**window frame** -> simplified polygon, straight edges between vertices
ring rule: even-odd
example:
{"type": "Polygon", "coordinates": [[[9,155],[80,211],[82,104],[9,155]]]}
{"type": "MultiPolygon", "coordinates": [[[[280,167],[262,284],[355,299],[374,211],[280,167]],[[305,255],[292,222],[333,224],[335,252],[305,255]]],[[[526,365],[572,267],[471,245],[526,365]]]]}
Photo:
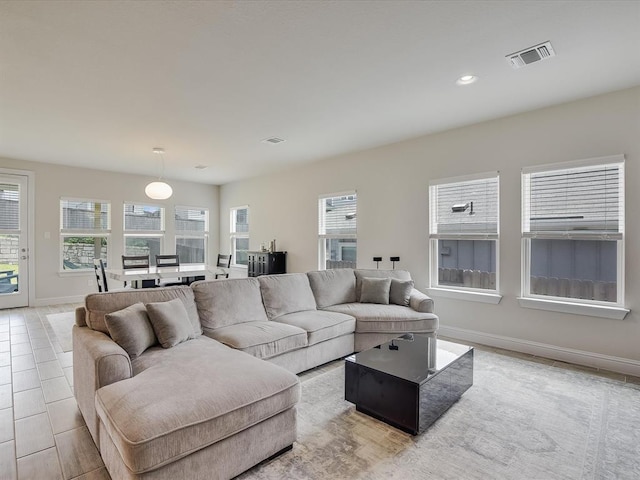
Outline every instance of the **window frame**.
{"type": "MultiPolygon", "coordinates": [[[[209,208],[196,206],[176,205],[175,204],[174,209],[174,250],[177,255],[178,251],[178,238],[189,239],[203,239],[204,256],[203,263],[208,265],[209,257],[209,251],[210,221],[210,213],[209,208]],[[177,222],[177,213],[178,209],[198,211],[199,210],[205,212],[205,223],[203,231],[195,230],[186,230],[178,229],[177,222]]],[[[180,263],[184,263],[181,259],[180,263]]]]}
{"type": "Polygon", "coordinates": [[[111,228],[111,218],[112,208],[111,201],[102,199],[90,198],[68,197],[60,197],[59,202],[59,237],[60,241],[59,248],[59,274],[85,273],[93,271],[93,264],[85,268],[69,269],[64,269],[64,252],[65,238],[82,237],[104,238],[106,242],[106,248],[105,257],[108,263],[109,253],[109,245],[112,231],[111,228]],[[64,228],[64,202],[71,202],[101,204],[106,205],[107,209],[106,215],[107,219],[107,224],[106,228],[98,228],[94,229],[88,228],[64,228]]]}
{"type": "Polygon", "coordinates": [[[430,295],[485,303],[498,304],[502,298],[500,290],[500,171],[492,171],[476,174],[438,179],[429,182],[429,232],[428,236],[429,248],[429,286],[427,290],[430,295]],[[438,193],[437,186],[472,183],[494,179],[496,183],[496,233],[483,232],[473,233],[441,233],[437,232],[438,193]],[[466,240],[495,241],[495,288],[483,288],[454,285],[440,284],[439,279],[439,240],[466,240]]]}
{"type": "MultiPolygon", "coordinates": [[[[158,238],[160,241],[160,253],[165,252],[166,234],[166,207],[163,205],[150,202],[126,201],[123,204],[122,216],[123,238],[123,255],[131,255],[127,251],[127,238],[158,238]],[[160,230],[132,230],[126,228],[127,205],[155,207],[160,209],[161,214],[160,215],[161,222],[160,230]]],[[[155,265],[155,257],[150,254],[149,257],[150,265],[155,265]]]]}
{"type": "Polygon", "coordinates": [[[318,200],[318,270],[327,270],[326,264],[327,260],[327,251],[326,246],[327,240],[355,240],[354,244],[356,248],[356,265],[357,263],[357,227],[358,223],[357,218],[357,190],[348,190],[350,191],[332,193],[319,195],[318,200]],[[355,217],[356,222],[355,229],[355,233],[351,234],[346,233],[338,234],[326,234],[326,200],[333,199],[341,199],[341,197],[349,197],[353,196],[356,202],[355,217]]]}
{"type": "Polygon", "coordinates": [[[621,154],[573,161],[541,165],[522,169],[521,180],[521,296],[517,298],[522,307],[601,317],[621,319],[630,311],[624,307],[625,297],[625,213],[625,156],[621,154]],[[617,165],[619,172],[619,185],[618,208],[619,222],[618,233],[611,234],[595,231],[577,230],[576,233],[544,231],[531,231],[529,223],[530,211],[528,209],[530,193],[530,183],[527,179],[532,174],[582,168],[611,166],[617,165]],[[616,302],[537,294],[531,293],[531,239],[556,240],[613,240],[617,241],[616,256],[616,302]]]}
{"type": "Polygon", "coordinates": [[[238,258],[236,240],[241,239],[247,239],[248,244],[250,237],[250,209],[249,205],[240,205],[242,206],[230,207],[230,254],[232,255],[231,266],[235,267],[248,269],[248,264],[242,264],[236,262],[238,258]],[[236,232],[236,224],[237,212],[240,210],[247,210],[247,232],[236,232]]]}

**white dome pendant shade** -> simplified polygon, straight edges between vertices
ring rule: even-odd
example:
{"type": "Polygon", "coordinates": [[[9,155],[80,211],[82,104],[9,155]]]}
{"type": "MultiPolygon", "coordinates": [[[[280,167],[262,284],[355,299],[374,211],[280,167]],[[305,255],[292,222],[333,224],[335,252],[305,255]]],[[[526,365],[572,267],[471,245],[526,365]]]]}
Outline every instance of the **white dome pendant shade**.
{"type": "Polygon", "coordinates": [[[148,184],[145,188],[145,193],[149,198],[159,200],[163,200],[167,199],[171,197],[173,192],[172,187],[166,183],[161,181],[155,181],[148,184]]]}
{"type": "Polygon", "coordinates": [[[168,184],[162,181],[162,174],[164,174],[164,148],[156,147],[152,149],[153,153],[161,155],[162,165],[162,173],[158,180],[150,183],[145,187],[145,194],[150,198],[156,200],[163,200],[167,199],[171,197],[173,193],[172,187],[168,184]]]}

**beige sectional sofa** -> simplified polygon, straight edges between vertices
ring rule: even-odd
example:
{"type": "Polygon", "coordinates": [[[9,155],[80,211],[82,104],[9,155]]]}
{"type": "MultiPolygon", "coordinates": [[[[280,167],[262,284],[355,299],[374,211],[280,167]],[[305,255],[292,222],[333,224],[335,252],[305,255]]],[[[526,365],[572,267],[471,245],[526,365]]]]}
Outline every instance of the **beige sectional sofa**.
{"type": "Polygon", "coordinates": [[[190,287],[172,287],[87,295],[84,306],[76,310],[76,325],[73,330],[74,380],[75,397],[93,438],[113,479],[230,478],[291,447],[296,438],[296,405],[301,396],[297,373],[412,331],[435,334],[438,324],[431,299],[413,288],[408,271],[353,270],[345,269],[293,274],[196,282],[190,287]]]}

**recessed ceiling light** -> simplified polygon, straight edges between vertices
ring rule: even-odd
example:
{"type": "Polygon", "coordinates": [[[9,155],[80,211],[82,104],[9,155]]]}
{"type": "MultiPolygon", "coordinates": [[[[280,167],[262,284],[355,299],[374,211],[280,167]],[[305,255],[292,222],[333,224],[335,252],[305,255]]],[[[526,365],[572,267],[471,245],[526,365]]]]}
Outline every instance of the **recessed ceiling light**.
{"type": "Polygon", "coordinates": [[[197,165],[193,168],[201,170],[208,168],[208,166],[206,165],[197,165]]]}
{"type": "Polygon", "coordinates": [[[457,85],[466,85],[471,84],[477,81],[479,77],[472,75],[466,75],[459,77],[457,81],[456,82],[457,85]]]}

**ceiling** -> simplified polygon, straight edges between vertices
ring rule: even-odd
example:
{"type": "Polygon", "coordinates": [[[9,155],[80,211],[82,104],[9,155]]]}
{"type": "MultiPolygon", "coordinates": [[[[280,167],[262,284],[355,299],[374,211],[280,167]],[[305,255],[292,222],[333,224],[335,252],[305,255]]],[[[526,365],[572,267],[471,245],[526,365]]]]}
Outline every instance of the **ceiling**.
{"type": "Polygon", "coordinates": [[[367,1],[136,1],[0,1],[0,157],[4,157],[157,176],[161,165],[151,148],[165,147],[166,177],[214,184],[221,184],[321,159],[640,84],[640,1],[367,1]],[[515,70],[508,65],[504,55],[550,40],[558,56],[515,70]],[[478,75],[478,82],[458,87],[454,81],[463,74],[478,75]],[[260,141],[274,136],[287,140],[275,146],[260,141]]]}

